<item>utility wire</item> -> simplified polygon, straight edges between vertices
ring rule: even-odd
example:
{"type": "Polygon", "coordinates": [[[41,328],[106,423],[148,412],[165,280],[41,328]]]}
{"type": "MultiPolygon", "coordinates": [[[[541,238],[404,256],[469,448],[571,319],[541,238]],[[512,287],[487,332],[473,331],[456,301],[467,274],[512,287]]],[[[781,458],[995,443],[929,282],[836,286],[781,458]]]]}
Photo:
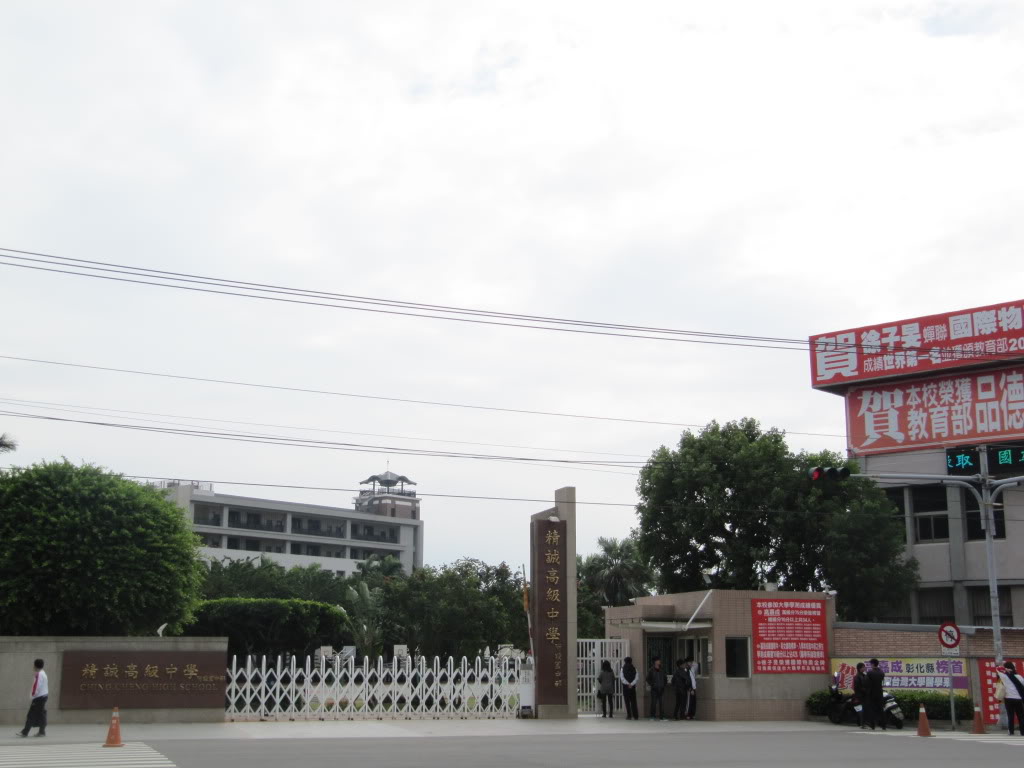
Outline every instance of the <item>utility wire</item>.
{"type": "MultiPolygon", "coordinates": [[[[78,404],[14,398],[0,396],[0,403],[22,407],[36,407],[48,410],[67,410],[77,413],[100,412],[104,414],[128,414],[134,416],[156,416],[198,422],[241,425],[324,433],[349,435],[475,446],[548,451],[560,451],[582,454],[644,459],[646,455],[618,453],[603,451],[510,444],[499,444],[482,442],[376,433],[355,432],[333,429],[237,420],[220,419],[209,417],[111,408],[78,404]]],[[[145,422],[149,419],[137,419],[145,422]]]]}
{"type": "MultiPolygon", "coordinates": [[[[488,406],[354,393],[224,379],[111,367],[0,354],[0,359],[56,366],[189,381],[229,385],[268,390],[293,392],[401,403],[529,415],[653,425],[660,426],[702,428],[707,425],[619,417],[488,406]]],[[[843,434],[788,431],[787,434],[808,436],[846,438],[843,434]]]]}
{"type": "MultiPolygon", "coordinates": [[[[566,332],[585,333],[657,340],[774,349],[808,350],[811,340],[780,337],[687,330],[494,311],[362,296],[184,273],[0,247],[0,266],[10,266],[125,282],[295,303],[307,303],[319,306],[464,322],[566,332]],[[299,301],[266,294],[275,294],[328,300],[335,303],[299,301]],[[112,277],[101,272],[148,278],[144,280],[112,277]],[[370,305],[389,309],[373,309],[352,304],[370,305]],[[72,271],[55,267],[68,267],[85,271],[72,271]],[[198,288],[197,285],[227,289],[198,288]],[[45,265],[34,267],[30,263],[45,265]]],[[[1020,359],[1020,351],[960,354],[956,359],[966,363],[1020,359]]],[[[881,343],[837,342],[831,345],[835,349],[858,349],[873,354],[882,354],[881,343]]],[[[921,356],[935,349],[948,358],[949,348],[924,346],[916,349],[921,356]]]]}
{"type": "MultiPolygon", "coordinates": [[[[166,282],[143,284],[184,288],[180,283],[187,283],[250,291],[245,294],[232,294],[253,298],[272,298],[265,293],[325,299],[334,301],[440,313],[436,315],[417,314],[413,316],[438,319],[459,320],[445,315],[458,314],[474,317],[522,321],[528,323],[549,323],[595,329],[628,331],[700,338],[795,345],[780,348],[806,348],[807,340],[684,330],[492,311],[361,296],[212,277],[66,257],[8,248],[0,248],[0,258],[47,265],[37,269],[81,276],[101,278],[97,271],[162,280],[166,282]],[[76,268],[90,272],[71,272],[55,269],[56,266],[76,268]]],[[[0,265],[32,267],[7,260],[0,265]]],[[[336,308],[358,309],[356,307],[330,304],[336,308]]],[[[515,327],[535,327],[508,323],[488,323],[511,325],[515,327]]],[[[567,328],[543,327],[547,330],[571,330],[567,328]]],[[[124,282],[139,282],[120,278],[110,278],[124,282]]],[[[624,334],[600,334],[605,335],[628,335],[624,334]]]]}

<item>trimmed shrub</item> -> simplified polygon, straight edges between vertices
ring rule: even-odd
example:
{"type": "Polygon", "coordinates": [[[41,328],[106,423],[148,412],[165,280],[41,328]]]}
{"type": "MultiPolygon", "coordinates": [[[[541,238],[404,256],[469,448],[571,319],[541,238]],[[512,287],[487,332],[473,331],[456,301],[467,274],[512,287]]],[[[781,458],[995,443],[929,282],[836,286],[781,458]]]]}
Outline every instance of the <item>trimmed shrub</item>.
{"type": "Polygon", "coordinates": [[[185,636],[226,636],[229,640],[229,655],[264,655],[293,654],[301,656],[311,654],[324,645],[338,646],[352,643],[345,629],[343,613],[335,606],[311,601],[287,599],[224,598],[201,602],[196,612],[196,621],[184,630],[185,636]]]}
{"type": "MultiPolygon", "coordinates": [[[[920,704],[924,704],[929,719],[948,720],[950,715],[949,699],[948,695],[934,692],[918,691],[888,691],[893,694],[907,721],[917,722],[920,704]]],[[[813,691],[807,698],[805,703],[809,716],[827,716],[831,698],[830,690],[813,691]]],[[[973,718],[974,707],[973,700],[968,697],[956,696],[955,701],[956,715],[959,720],[969,720],[973,718]]]]}

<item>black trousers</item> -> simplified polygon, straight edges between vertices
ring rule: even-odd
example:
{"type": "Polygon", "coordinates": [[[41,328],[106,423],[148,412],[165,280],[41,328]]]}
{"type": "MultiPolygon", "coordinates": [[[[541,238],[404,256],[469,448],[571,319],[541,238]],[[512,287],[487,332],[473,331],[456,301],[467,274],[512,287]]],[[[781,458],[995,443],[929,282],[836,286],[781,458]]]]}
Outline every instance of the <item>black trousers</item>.
{"type": "Polygon", "coordinates": [[[688,706],[689,700],[688,695],[689,691],[677,690],[675,692],[675,703],[673,717],[676,720],[684,719],[687,715],[688,706]]]}
{"type": "Polygon", "coordinates": [[[606,715],[613,716],[614,710],[614,694],[603,694],[605,695],[598,694],[601,701],[602,716],[606,715]]]}
{"type": "Polygon", "coordinates": [[[688,694],[686,717],[692,720],[695,716],[696,710],[697,694],[695,689],[691,689],[688,694]]]}
{"type": "Polygon", "coordinates": [[[864,702],[864,714],[866,724],[875,729],[876,725],[884,729],[888,728],[885,721],[885,716],[883,699],[881,695],[869,695],[864,702]]]}
{"type": "Polygon", "coordinates": [[[630,687],[624,686],[623,689],[624,702],[627,716],[627,719],[639,720],[636,691],[635,687],[630,687]]]}
{"type": "Polygon", "coordinates": [[[651,718],[665,718],[663,697],[664,693],[664,689],[651,689],[650,700],[651,704],[649,713],[651,718]]]}
{"type": "Polygon", "coordinates": [[[1024,702],[1019,699],[1012,699],[1007,696],[1004,700],[1004,704],[1006,711],[1009,734],[1014,734],[1014,719],[1016,716],[1016,721],[1021,734],[1024,735],[1024,702]]]}
{"type": "Polygon", "coordinates": [[[39,727],[39,733],[45,733],[47,722],[47,715],[45,707],[48,698],[46,695],[33,699],[27,715],[25,726],[22,733],[27,736],[32,727],[39,727]]]}

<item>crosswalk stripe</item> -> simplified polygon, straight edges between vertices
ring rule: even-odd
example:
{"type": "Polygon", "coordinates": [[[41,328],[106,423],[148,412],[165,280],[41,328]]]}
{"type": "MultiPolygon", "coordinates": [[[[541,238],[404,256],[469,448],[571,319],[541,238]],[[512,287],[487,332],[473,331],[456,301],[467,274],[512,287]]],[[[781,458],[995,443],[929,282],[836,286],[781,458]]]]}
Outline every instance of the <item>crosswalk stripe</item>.
{"type": "Polygon", "coordinates": [[[175,768],[174,763],[146,744],[132,743],[120,748],[105,748],[98,744],[80,745],[33,745],[0,747],[0,768],[95,768],[175,768]]]}

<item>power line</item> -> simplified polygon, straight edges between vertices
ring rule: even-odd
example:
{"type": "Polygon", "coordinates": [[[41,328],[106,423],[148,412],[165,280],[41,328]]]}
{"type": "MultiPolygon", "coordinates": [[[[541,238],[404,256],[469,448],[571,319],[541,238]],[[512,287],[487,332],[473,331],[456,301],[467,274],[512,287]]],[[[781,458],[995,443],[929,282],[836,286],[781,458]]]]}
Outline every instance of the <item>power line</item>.
{"type": "MultiPolygon", "coordinates": [[[[401,403],[517,414],[652,425],[661,426],[702,428],[707,425],[630,418],[500,407],[383,396],[260,383],[158,372],[67,362],[0,354],[0,359],[65,367],[197,382],[239,386],[257,389],[303,393],[401,403]]],[[[786,434],[809,436],[845,438],[845,436],[833,433],[820,433],[791,431],[786,434]]]]}
{"type": "Polygon", "coordinates": [[[632,469],[639,470],[643,462],[618,462],[591,460],[507,456],[413,449],[394,446],[378,446],[305,439],[271,435],[263,436],[252,433],[226,432],[140,425],[69,418],[4,410],[0,410],[0,416],[25,419],[80,424],[145,432],[258,444],[320,449],[337,451],[437,458],[450,458],[500,461],[544,466],[557,465],[588,467],[632,469]]]}
{"type": "Polygon", "coordinates": [[[662,340],[799,350],[806,349],[807,340],[674,329],[501,312],[360,296],[227,279],[74,258],[1,247],[0,260],[0,265],[124,282],[286,302],[427,318],[525,328],[662,340]],[[279,298],[273,294],[323,299],[335,302],[328,304],[279,298]],[[127,275],[148,280],[112,277],[99,272],[127,275]],[[372,305],[391,309],[372,309],[351,304],[372,305]],[[47,265],[36,267],[10,260],[47,265]],[[233,290],[214,290],[196,285],[209,286],[233,290]],[[90,271],[74,272],[57,266],[90,271]],[[551,323],[555,326],[541,326],[536,323],[551,323]],[[636,335],[649,333],[662,334],[658,336],[636,335]],[[630,331],[634,333],[614,333],[610,331],[630,331]],[[453,317],[449,315],[467,315],[471,317],[453,317]],[[786,346],[768,346],[768,342],[786,346]],[[519,322],[496,322],[500,319],[519,322]],[[239,289],[250,293],[236,293],[239,289]]]}
{"type": "MultiPolygon", "coordinates": [[[[644,459],[646,455],[618,453],[603,451],[510,444],[499,444],[482,442],[374,433],[357,432],[332,429],[226,419],[123,409],[67,403],[14,398],[0,396],[0,402],[8,405],[37,407],[49,410],[73,409],[69,412],[85,413],[91,411],[138,416],[157,416],[190,421],[265,427],[302,431],[397,439],[417,441],[476,446],[548,451],[562,451],[583,454],[644,459]]],[[[137,419],[143,421],[150,421],[147,419],[137,419]]]]}
{"type": "MultiPolygon", "coordinates": [[[[99,261],[60,256],[46,253],[0,247],[0,265],[131,283],[243,297],[424,318],[554,331],[657,340],[758,348],[808,351],[810,340],[780,337],[687,330],[494,311],[363,296],[214,277],[99,261]],[[333,303],[280,298],[280,295],[322,299],[333,303]],[[132,276],[119,278],[100,272],[132,276]],[[88,272],[56,268],[67,267],[88,272]]],[[[1021,358],[1020,352],[1009,351],[961,354],[956,358],[965,362],[1003,361],[1021,358]]],[[[879,343],[836,342],[832,345],[836,349],[859,349],[875,355],[881,352],[879,343]]],[[[948,348],[923,346],[916,351],[924,356],[934,350],[943,355],[949,352],[948,348]]]]}

